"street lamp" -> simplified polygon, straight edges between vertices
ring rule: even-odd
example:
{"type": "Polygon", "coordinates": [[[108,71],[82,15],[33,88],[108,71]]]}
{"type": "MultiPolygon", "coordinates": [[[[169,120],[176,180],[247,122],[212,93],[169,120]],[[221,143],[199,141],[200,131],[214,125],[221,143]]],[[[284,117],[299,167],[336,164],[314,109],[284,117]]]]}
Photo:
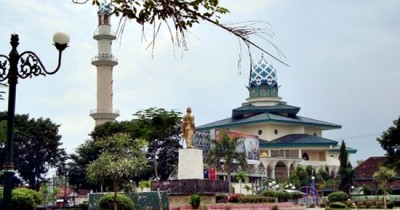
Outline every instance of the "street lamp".
{"type": "Polygon", "coordinates": [[[356,187],[352,186],[351,185],[350,192],[350,199],[353,200],[353,196],[354,188],[356,187]]]}
{"type": "Polygon", "coordinates": [[[5,55],[0,54],[0,81],[4,81],[8,78],[9,90],[7,124],[7,140],[5,146],[5,158],[2,172],[4,176],[3,203],[3,209],[7,210],[11,210],[11,194],[13,186],[13,178],[15,173],[14,169],[13,156],[14,125],[15,119],[16,86],[18,78],[24,79],[42,75],[51,75],[57,72],[60,68],[62,51],[68,46],[69,40],[69,36],[65,33],[59,32],[54,34],[53,38],[54,44],[58,51],[59,51],[58,64],[55,70],[51,71],[47,71],[38,56],[33,51],[26,51],[20,54],[18,53],[17,48],[19,44],[19,38],[17,34],[12,34],[10,43],[12,47],[8,57],[5,55]]]}
{"type": "Polygon", "coordinates": [[[313,176],[312,175],[311,180],[312,180],[311,187],[312,202],[312,203],[316,203],[315,200],[316,202],[315,195],[316,197],[315,192],[316,194],[315,189],[315,177],[313,176]]]}

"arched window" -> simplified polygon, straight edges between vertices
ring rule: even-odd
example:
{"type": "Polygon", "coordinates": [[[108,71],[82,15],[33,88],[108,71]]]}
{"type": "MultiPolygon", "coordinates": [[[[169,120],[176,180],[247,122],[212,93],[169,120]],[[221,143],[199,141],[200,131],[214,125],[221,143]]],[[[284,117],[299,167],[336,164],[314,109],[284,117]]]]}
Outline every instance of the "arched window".
{"type": "Polygon", "coordinates": [[[302,158],[304,160],[309,160],[309,157],[307,153],[303,153],[302,158]]]}

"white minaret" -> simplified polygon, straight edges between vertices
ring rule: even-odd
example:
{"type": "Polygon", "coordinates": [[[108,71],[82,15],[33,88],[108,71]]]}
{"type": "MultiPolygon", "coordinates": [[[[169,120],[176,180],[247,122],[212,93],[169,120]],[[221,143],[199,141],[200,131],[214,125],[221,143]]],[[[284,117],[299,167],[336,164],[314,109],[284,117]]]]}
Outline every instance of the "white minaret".
{"type": "Polygon", "coordinates": [[[119,111],[113,109],[113,67],[118,64],[118,60],[112,55],[112,47],[111,49],[112,41],[116,39],[116,37],[111,31],[111,22],[110,24],[111,10],[109,4],[104,1],[100,5],[98,13],[98,27],[94,33],[93,38],[97,40],[98,46],[98,54],[92,60],[92,65],[96,66],[97,70],[97,108],[92,110],[91,111],[90,115],[95,121],[95,125],[99,125],[109,121],[114,121],[119,115],[119,111]]]}

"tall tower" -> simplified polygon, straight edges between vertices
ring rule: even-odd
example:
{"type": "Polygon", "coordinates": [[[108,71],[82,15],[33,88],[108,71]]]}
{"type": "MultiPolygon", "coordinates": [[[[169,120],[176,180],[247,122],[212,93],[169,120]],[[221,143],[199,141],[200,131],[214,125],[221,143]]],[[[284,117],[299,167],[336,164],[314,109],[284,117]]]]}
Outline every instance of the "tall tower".
{"type": "Polygon", "coordinates": [[[99,125],[109,121],[114,121],[119,115],[119,111],[113,109],[113,67],[118,64],[118,60],[112,55],[112,41],[116,39],[116,37],[111,31],[111,24],[110,20],[111,14],[111,9],[108,3],[104,0],[100,5],[98,13],[98,26],[96,30],[93,35],[93,39],[97,40],[98,48],[98,53],[92,60],[92,65],[96,66],[97,70],[97,108],[90,111],[90,115],[95,121],[95,125],[99,125]]]}

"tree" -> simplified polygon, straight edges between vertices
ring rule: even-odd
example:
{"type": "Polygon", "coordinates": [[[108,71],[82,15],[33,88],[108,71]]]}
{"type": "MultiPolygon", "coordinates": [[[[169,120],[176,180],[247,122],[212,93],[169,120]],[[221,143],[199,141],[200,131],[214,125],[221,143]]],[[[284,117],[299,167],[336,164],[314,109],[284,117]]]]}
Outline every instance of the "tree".
{"type": "MultiPolygon", "coordinates": [[[[78,188],[85,188],[101,190],[98,185],[85,181],[86,173],[85,169],[88,164],[99,157],[101,149],[96,142],[111,135],[122,132],[127,134],[133,139],[141,138],[148,141],[148,151],[147,156],[149,160],[148,165],[143,173],[132,179],[137,183],[141,180],[147,180],[156,174],[163,180],[166,180],[176,167],[178,160],[178,151],[182,146],[178,143],[181,139],[181,134],[180,127],[181,123],[180,112],[171,111],[167,111],[163,109],[150,108],[143,111],[138,112],[134,114],[137,119],[126,121],[121,121],[109,122],[96,126],[94,130],[90,135],[92,138],[87,140],[77,148],[75,153],[70,156],[72,162],[69,176],[70,184],[74,185],[78,188]],[[157,170],[154,172],[154,166],[157,162],[157,170]]],[[[107,187],[109,186],[106,181],[103,186],[107,187]]]]}
{"type": "Polygon", "coordinates": [[[351,164],[348,159],[348,153],[346,149],[346,145],[343,139],[342,142],[339,153],[339,158],[340,164],[338,173],[340,178],[339,189],[340,190],[345,192],[349,192],[349,190],[352,184],[353,174],[353,172],[351,164]]]}
{"type": "Polygon", "coordinates": [[[383,193],[384,208],[387,209],[386,200],[386,194],[387,190],[390,186],[390,182],[391,184],[395,179],[397,175],[395,171],[391,169],[381,166],[378,171],[374,172],[373,177],[374,181],[378,183],[378,186],[382,189],[383,193]]]}
{"type": "Polygon", "coordinates": [[[240,194],[243,192],[241,192],[242,190],[242,183],[243,181],[247,181],[248,176],[247,175],[245,171],[240,171],[239,173],[235,174],[235,178],[238,182],[239,180],[240,188],[240,194]]]}
{"type": "MultiPolygon", "coordinates": [[[[30,119],[28,114],[24,114],[22,115],[16,115],[15,121],[14,146],[14,151],[13,158],[15,165],[15,169],[18,173],[20,178],[32,189],[39,190],[42,182],[45,180],[45,176],[50,168],[56,167],[62,164],[66,157],[66,153],[63,147],[62,149],[61,137],[58,133],[59,125],[55,124],[48,118],[30,119]]],[[[0,112],[0,122],[7,120],[7,112],[0,112]]],[[[0,158],[1,161],[0,166],[3,166],[4,159],[0,158]]],[[[2,144],[2,151],[4,151],[4,145],[2,144]]],[[[1,155],[3,158],[4,154],[1,155]]]]}
{"type": "Polygon", "coordinates": [[[380,138],[377,138],[377,140],[380,144],[382,148],[386,151],[387,155],[387,161],[386,163],[388,167],[394,167],[398,169],[400,169],[400,115],[399,118],[393,121],[394,125],[388,128],[387,130],[383,132],[380,138]]]}
{"type": "Polygon", "coordinates": [[[107,179],[112,181],[112,183],[114,194],[114,210],[117,210],[117,195],[120,185],[128,181],[138,173],[141,173],[146,166],[147,162],[144,152],[144,149],[147,143],[142,139],[131,139],[128,134],[118,133],[96,142],[102,149],[101,155],[94,161],[90,163],[86,169],[88,180],[98,183],[101,183],[107,179]]]}
{"type": "Polygon", "coordinates": [[[135,121],[135,132],[139,134],[139,137],[145,139],[148,143],[148,151],[147,155],[149,159],[149,163],[153,166],[154,178],[160,178],[160,180],[167,180],[176,167],[178,162],[178,157],[179,149],[183,147],[178,143],[182,140],[181,129],[181,120],[180,113],[172,110],[170,111],[160,108],[149,108],[143,111],[139,111],[134,114],[137,118],[135,121]]]}
{"type": "MultiPolygon", "coordinates": [[[[92,0],[91,1],[93,5],[108,7],[111,13],[121,17],[118,32],[118,34],[122,34],[127,20],[132,20],[143,27],[143,31],[146,24],[152,25],[153,30],[152,45],[154,50],[155,41],[160,30],[162,24],[167,25],[171,38],[173,44],[186,50],[187,48],[186,39],[186,35],[188,31],[193,25],[198,24],[202,21],[209,23],[230,33],[237,37],[240,45],[244,43],[248,51],[251,59],[251,47],[255,47],[279,62],[287,66],[287,64],[249,39],[252,36],[260,37],[272,45],[277,51],[279,56],[283,55],[267,37],[272,37],[272,35],[267,29],[260,27],[256,27],[253,25],[262,21],[248,21],[243,24],[224,24],[220,23],[220,16],[230,12],[228,9],[220,5],[219,0],[129,0],[112,0],[108,3],[100,2],[102,0],[92,0]],[[171,23],[174,27],[169,27],[171,23]]],[[[91,0],[73,0],[72,3],[85,4],[91,0]]]]}
{"type": "MultiPolygon", "coordinates": [[[[116,121],[114,122],[107,122],[103,124],[96,126],[94,130],[89,135],[93,138],[88,139],[83,143],[76,148],[75,153],[70,155],[70,160],[69,164],[70,168],[68,176],[69,180],[69,184],[75,186],[76,190],[83,189],[93,189],[97,191],[102,191],[101,187],[93,183],[87,182],[86,177],[86,171],[85,169],[89,163],[95,160],[99,157],[102,148],[95,141],[103,139],[118,133],[128,133],[132,139],[136,139],[138,136],[133,132],[134,122],[130,121],[116,121]]],[[[103,183],[107,186],[108,186],[108,183],[103,183]]]]}
{"type": "Polygon", "coordinates": [[[237,151],[236,148],[239,138],[230,138],[226,133],[222,132],[217,140],[212,140],[212,144],[211,149],[206,159],[206,163],[211,166],[213,166],[220,170],[221,170],[223,165],[224,170],[227,174],[227,178],[229,186],[229,192],[232,193],[231,184],[231,174],[234,162],[238,164],[242,170],[246,170],[248,166],[245,154],[237,151]]]}
{"type": "MultiPolygon", "coordinates": [[[[305,167],[300,166],[296,167],[293,173],[291,173],[288,180],[296,186],[310,186],[312,178],[310,177],[315,176],[315,171],[312,166],[309,165],[305,167]]],[[[317,182],[319,179],[317,175],[316,179],[317,182]]]]}

